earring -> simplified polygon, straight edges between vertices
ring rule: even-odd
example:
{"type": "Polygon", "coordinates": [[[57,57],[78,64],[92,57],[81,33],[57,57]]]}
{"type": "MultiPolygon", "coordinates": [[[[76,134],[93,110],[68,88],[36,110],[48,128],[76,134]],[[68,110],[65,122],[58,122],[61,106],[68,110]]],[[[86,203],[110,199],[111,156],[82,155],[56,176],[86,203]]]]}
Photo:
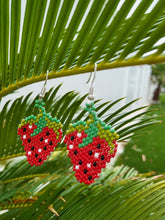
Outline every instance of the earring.
{"type": "MultiPolygon", "coordinates": [[[[73,169],[75,172],[75,176],[77,180],[81,183],[89,184],[93,183],[96,178],[99,178],[99,173],[101,173],[101,170],[106,167],[106,163],[109,163],[111,158],[115,156],[117,149],[117,141],[116,141],[119,137],[117,133],[115,132],[114,128],[109,125],[107,125],[98,118],[95,111],[94,101],[93,103],[94,97],[94,86],[93,86],[96,75],[97,68],[97,64],[95,64],[94,75],[93,79],[90,86],[89,91],[88,98],[91,103],[87,104],[85,109],[89,114],[89,119],[86,121],[79,121],[75,123],[70,125],[66,135],[64,141],[67,145],[67,149],[69,152],[68,156],[71,158],[71,162],[73,165],[73,169]]],[[[89,82],[91,78],[92,72],[88,81],[89,82]]]]}
{"type": "Polygon", "coordinates": [[[31,115],[22,120],[21,123],[18,128],[18,135],[20,135],[24,149],[26,153],[24,154],[27,156],[27,160],[29,164],[37,166],[41,165],[47,158],[57,145],[61,140],[62,138],[62,125],[60,121],[56,118],[52,118],[52,116],[48,113],[46,113],[45,108],[44,109],[45,103],[44,104],[43,100],[46,90],[46,85],[48,78],[48,70],[47,72],[46,79],[40,94],[39,96],[39,100],[35,100],[35,108],[36,106],[39,110],[39,114],[37,116],[31,115]]]}

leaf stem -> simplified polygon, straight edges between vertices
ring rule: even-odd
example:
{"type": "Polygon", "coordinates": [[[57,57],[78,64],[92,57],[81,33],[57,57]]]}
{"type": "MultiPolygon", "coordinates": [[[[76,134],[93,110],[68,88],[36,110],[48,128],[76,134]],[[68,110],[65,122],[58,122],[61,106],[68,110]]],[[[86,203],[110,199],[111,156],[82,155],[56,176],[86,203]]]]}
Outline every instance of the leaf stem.
{"type": "MultiPolygon", "coordinates": [[[[100,62],[97,66],[98,71],[101,70],[116,68],[130,66],[147,64],[151,64],[165,62],[165,56],[156,56],[152,55],[150,56],[142,59],[138,58],[134,59],[134,58],[127,60],[118,60],[114,62],[108,63],[100,62]]],[[[0,98],[7,95],[12,92],[18,89],[27,85],[45,80],[46,74],[47,73],[42,73],[38,76],[33,76],[30,78],[25,79],[14,84],[10,84],[7,88],[3,88],[0,92],[0,98]]],[[[49,79],[57,78],[61,77],[74,75],[79,74],[86,73],[90,72],[94,70],[94,64],[91,64],[84,67],[79,67],[77,66],[71,69],[64,69],[58,72],[55,72],[53,71],[49,73],[49,79]]]]}

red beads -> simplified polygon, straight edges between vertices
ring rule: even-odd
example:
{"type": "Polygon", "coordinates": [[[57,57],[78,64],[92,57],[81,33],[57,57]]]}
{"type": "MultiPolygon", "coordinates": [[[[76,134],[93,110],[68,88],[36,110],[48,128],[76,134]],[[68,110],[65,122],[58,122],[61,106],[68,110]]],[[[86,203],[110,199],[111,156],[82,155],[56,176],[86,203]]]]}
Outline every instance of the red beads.
{"type": "Polygon", "coordinates": [[[82,143],[83,139],[87,137],[87,135],[84,131],[78,132],[76,129],[75,131],[67,135],[66,136],[64,142],[67,143],[67,149],[69,150],[69,154],[67,155],[71,158],[71,162],[73,165],[73,169],[75,172],[75,176],[77,180],[81,183],[84,182],[84,183],[89,185],[89,184],[93,183],[96,178],[99,178],[99,173],[101,172],[102,168],[106,168],[106,163],[109,163],[111,158],[115,155],[117,149],[117,145],[116,140],[114,140],[112,145],[113,145],[114,150],[112,154],[110,152],[111,148],[105,140],[106,139],[100,139],[100,137],[98,136],[93,138],[93,142],[84,147],[80,148],[79,149],[79,144],[82,143]]]}
{"type": "Polygon", "coordinates": [[[60,128],[58,131],[59,135],[57,138],[57,135],[53,129],[52,128],[44,127],[42,131],[42,132],[37,135],[31,137],[31,135],[33,132],[37,127],[35,124],[31,125],[27,124],[18,129],[18,135],[20,135],[23,142],[22,143],[24,147],[25,153],[26,151],[25,155],[27,156],[27,160],[29,163],[29,164],[37,166],[43,164],[43,163],[54,149],[57,145],[58,142],[61,141],[62,137],[62,131],[60,128]]]}

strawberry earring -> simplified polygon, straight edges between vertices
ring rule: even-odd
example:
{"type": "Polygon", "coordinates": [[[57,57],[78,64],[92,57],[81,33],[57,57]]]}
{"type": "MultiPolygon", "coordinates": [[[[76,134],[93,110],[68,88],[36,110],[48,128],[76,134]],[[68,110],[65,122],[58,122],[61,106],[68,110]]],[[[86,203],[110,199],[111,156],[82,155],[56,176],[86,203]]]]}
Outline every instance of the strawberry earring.
{"type": "MultiPolygon", "coordinates": [[[[94,75],[89,91],[88,98],[91,104],[87,104],[85,109],[89,114],[89,120],[85,121],[79,121],[75,123],[70,125],[69,129],[66,134],[64,142],[67,144],[67,148],[69,152],[68,156],[71,158],[71,162],[73,165],[73,169],[75,172],[75,176],[77,180],[81,183],[89,184],[93,183],[96,178],[99,178],[99,173],[101,173],[102,168],[106,168],[106,163],[109,163],[111,158],[115,156],[117,149],[117,141],[116,141],[119,137],[113,128],[109,125],[107,125],[98,118],[96,114],[93,99],[94,101],[94,88],[93,86],[96,75],[97,68],[97,64],[95,64],[94,75]]],[[[91,78],[92,72],[88,81],[89,82],[91,78]]]]}
{"type": "Polygon", "coordinates": [[[35,101],[35,108],[36,106],[39,110],[39,114],[37,116],[31,115],[22,120],[20,125],[19,126],[18,131],[18,135],[20,135],[26,154],[28,163],[32,165],[39,166],[44,162],[57,145],[61,140],[62,138],[62,125],[60,121],[55,118],[51,118],[53,117],[48,113],[47,114],[44,107],[45,103],[44,104],[43,100],[46,90],[46,85],[48,78],[48,70],[47,72],[46,79],[40,94],[39,97],[40,99],[35,101]]]}

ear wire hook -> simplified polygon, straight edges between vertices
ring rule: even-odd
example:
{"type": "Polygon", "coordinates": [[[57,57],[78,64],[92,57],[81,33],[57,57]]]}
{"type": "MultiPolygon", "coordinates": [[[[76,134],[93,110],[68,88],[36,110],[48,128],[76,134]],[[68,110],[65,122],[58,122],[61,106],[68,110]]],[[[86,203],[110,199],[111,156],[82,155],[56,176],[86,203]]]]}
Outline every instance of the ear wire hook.
{"type": "Polygon", "coordinates": [[[94,81],[96,77],[97,66],[96,62],[94,68],[94,73],[92,81],[91,78],[92,77],[92,73],[91,71],[88,81],[87,82],[88,84],[91,79],[91,85],[90,84],[88,95],[88,99],[90,100],[94,100],[95,96],[94,95],[94,81]]]}
{"type": "Polygon", "coordinates": [[[47,70],[46,78],[43,86],[40,93],[39,97],[42,99],[44,98],[46,91],[46,83],[47,85],[49,71],[47,70]]]}

